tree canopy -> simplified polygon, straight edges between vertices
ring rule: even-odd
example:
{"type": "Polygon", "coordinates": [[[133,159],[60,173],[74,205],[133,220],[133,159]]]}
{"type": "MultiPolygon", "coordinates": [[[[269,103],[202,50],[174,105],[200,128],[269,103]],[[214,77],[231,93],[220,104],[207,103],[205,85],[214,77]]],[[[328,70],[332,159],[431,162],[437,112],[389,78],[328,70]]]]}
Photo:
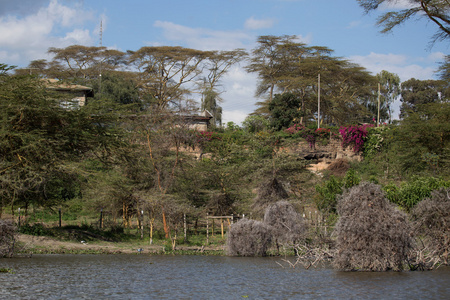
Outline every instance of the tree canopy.
{"type": "MultiPolygon", "coordinates": [[[[450,38],[450,3],[445,0],[410,0],[405,1],[409,6],[409,8],[398,10],[391,10],[381,15],[378,19],[377,24],[382,27],[381,32],[385,33],[389,32],[414,17],[422,18],[426,18],[437,26],[437,31],[433,37],[433,42],[445,40],[450,38]]],[[[375,10],[384,5],[395,4],[398,0],[357,0],[367,13],[375,10]]]]}

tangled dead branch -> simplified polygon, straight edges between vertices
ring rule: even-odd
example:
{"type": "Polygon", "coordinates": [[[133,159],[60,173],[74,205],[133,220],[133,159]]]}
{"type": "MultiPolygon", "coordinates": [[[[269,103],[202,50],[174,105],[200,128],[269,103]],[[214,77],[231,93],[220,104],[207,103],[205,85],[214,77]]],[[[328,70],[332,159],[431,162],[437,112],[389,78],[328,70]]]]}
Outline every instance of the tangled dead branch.
{"type": "Polygon", "coordinates": [[[234,256],[265,256],[268,249],[271,243],[271,235],[269,226],[262,222],[249,219],[241,219],[230,227],[227,238],[226,249],[227,255],[234,256]]]}
{"type": "Polygon", "coordinates": [[[402,270],[412,247],[412,229],[405,214],[400,211],[387,200],[380,186],[365,182],[344,192],[338,201],[337,210],[340,217],[335,229],[337,255],[333,263],[338,270],[382,271],[393,270],[398,271],[402,270]]]}
{"type": "Polygon", "coordinates": [[[277,244],[288,245],[292,245],[297,243],[304,239],[307,226],[302,217],[288,201],[280,201],[268,206],[265,211],[264,223],[270,226],[273,239],[277,244]]]}
{"type": "Polygon", "coordinates": [[[17,232],[16,227],[13,222],[2,220],[0,218],[0,257],[12,257],[14,254],[15,248],[16,236],[17,232]]]}
{"type": "Polygon", "coordinates": [[[428,257],[428,260],[419,260],[420,267],[427,268],[433,267],[438,263],[448,265],[449,263],[450,241],[450,188],[444,189],[445,188],[431,192],[431,198],[427,198],[418,203],[413,209],[411,214],[413,221],[415,231],[421,239],[422,243],[419,247],[423,257],[428,257]]]}

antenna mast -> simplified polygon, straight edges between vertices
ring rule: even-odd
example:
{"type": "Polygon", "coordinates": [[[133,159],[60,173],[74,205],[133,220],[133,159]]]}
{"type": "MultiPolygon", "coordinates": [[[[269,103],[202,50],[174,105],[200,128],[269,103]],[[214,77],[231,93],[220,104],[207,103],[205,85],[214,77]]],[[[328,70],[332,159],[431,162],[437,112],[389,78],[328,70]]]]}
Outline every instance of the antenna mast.
{"type": "MultiPolygon", "coordinates": [[[[102,57],[100,61],[100,65],[99,84],[99,94],[101,98],[102,82],[102,64],[103,60],[102,57]]],[[[102,37],[103,33],[102,24],[102,20],[101,18],[100,27],[100,48],[102,48],[102,37]]]]}

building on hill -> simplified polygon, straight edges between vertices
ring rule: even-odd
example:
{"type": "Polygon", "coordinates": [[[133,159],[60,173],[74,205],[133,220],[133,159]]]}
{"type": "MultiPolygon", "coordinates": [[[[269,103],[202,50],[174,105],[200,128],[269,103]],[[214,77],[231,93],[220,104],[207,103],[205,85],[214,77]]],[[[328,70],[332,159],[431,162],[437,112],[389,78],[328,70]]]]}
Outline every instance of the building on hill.
{"type": "Polygon", "coordinates": [[[184,115],[183,117],[184,121],[188,124],[189,128],[194,129],[198,131],[207,131],[209,128],[211,122],[210,121],[213,117],[211,113],[209,111],[205,110],[204,111],[197,113],[199,114],[194,114],[184,115]]]}
{"type": "Polygon", "coordinates": [[[94,97],[94,92],[92,88],[80,85],[62,82],[56,79],[42,79],[45,83],[48,89],[56,91],[67,95],[67,98],[70,98],[72,100],[69,102],[63,102],[63,107],[70,109],[75,109],[83,106],[87,104],[87,98],[91,98],[94,97]]]}

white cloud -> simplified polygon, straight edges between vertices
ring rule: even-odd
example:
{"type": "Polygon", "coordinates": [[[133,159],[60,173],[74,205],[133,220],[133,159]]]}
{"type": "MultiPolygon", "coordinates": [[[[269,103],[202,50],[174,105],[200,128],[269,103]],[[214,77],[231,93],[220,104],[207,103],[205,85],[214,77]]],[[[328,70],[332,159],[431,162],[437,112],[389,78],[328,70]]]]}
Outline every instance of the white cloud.
{"type": "Polygon", "coordinates": [[[378,9],[383,11],[388,10],[394,10],[409,9],[415,7],[416,7],[420,4],[414,3],[413,2],[415,1],[407,0],[395,0],[393,1],[386,1],[381,4],[378,9]]]}
{"type": "Polygon", "coordinates": [[[255,19],[254,17],[250,17],[250,18],[246,20],[244,26],[246,29],[255,30],[261,29],[270,28],[274,25],[275,21],[274,19],[255,19]]]}
{"type": "Polygon", "coordinates": [[[77,44],[90,44],[94,41],[93,40],[90,34],[90,31],[86,29],[84,30],[80,29],[76,29],[71,32],[68,32],[64,38],[63,39],[66,43],[70,45],[77,44]]]}
{"type": "Polygon", "coordinates": [[[181,44],[187,45],[187,47],[203,50],[232,50],[238,48],[246,48],[246,46],[249,42],[254,40],[254,37],[241,31],[218,31],[201,28],[192,28],[165,21],[155,21],[154,26],[158,28],[162,28],[164,36],[167,40],[181,44]]]}
{"type": "Polygon", "coordinates": [[[49,47],[64,47],[74,44],[82,44],[87,45],[91,44],[93,40],[89,30],[82,28],[86,22],[93,18],[91,12],[81,10],[78,2],[75,2],[75,6],[71,7],[60,4],[57,0],[51,0],[47,7],[42,7],[31,14],[26,16],[9,14],[0,18],[0,45],[2,45],[2,52],[0,56],[5,63],[23,66],[27,65],[31,60],[38,59],[49,59],[47,52],[49,47]],[[69,29],[69,33],[61,33],[69,29]]]}
{"type": "Polygon", "coordinates": [[[235,66],[223,77],[223,84],[225,92],[221,96],[225,102],[222,103],[223,111],[223,117],[224,123],[231,121],[239,124],[251,113],[256,109],[255,103],[258,101],[254,97],[256,86],[257,78],[256,74],[248,73],[240,66],[235,66]]]}
{"type": "Polygon", "coordinates": [[[223,110],[222,118],[222,122],[225,126],[228,122],[233,122],[238,125],[242,127],[242,123],[248,115],[249,114],[241,110],[225,110],[227,109],[223,110]]]}
{"type": "Polygon", "coordinates": [[[354,62],[364,67],[369,71],[376,74],[383,70],[399,75],[401,82],[412,78],[423,80],[432,78],[436,69],[431,66],[421,66],[422,61],[428,61],[436,62],[435,58],[442,57],[443,53],[433,53],[426,57],[409,57],[405,55],[372,53],[366,56],[350,56],[349,59],[354,62]]]}
{"type": "Polygon", "coordinates": [[[362,22],[359,19],[358,21],[354,21],[350,22],[348,26],[346,27],[347,29],[356,28],[360,26],[362,22]]]}

